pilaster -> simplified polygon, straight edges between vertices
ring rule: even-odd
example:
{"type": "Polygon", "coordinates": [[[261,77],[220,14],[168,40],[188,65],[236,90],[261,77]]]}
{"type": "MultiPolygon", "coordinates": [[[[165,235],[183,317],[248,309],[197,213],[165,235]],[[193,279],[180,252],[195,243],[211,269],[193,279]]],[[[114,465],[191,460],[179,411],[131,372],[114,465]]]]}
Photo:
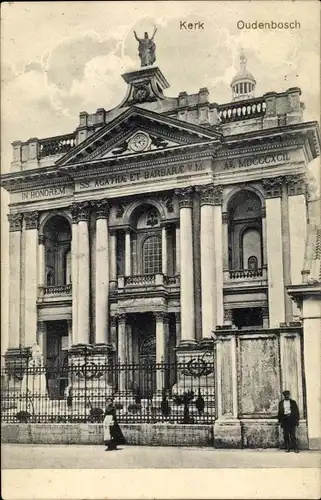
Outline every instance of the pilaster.
{"type": "Polygon", "coordinates": [[[83,202],[78,204],[78,211],[77,215],[78,227],[78,310],[77,315],[78,322],[77,343],[82,344],[89,344],[90,327],[89,318],[90,292],[90,278],[89,245],[89,234],[88,225],[90,214],[90,202],[83,202]]]}
{"type": "Polygon", "coordinates": [[[20,289],[21,267],[21,236],[23,215],[20,213],[16,214],[8,214],[9,226],[9,306],[9,348],[17,348],[20,344],[20,299],[21,293],[20,289]]]}
{"type": "Polygon", "coordinates": [[[285,321],[284,279],[283,258],[279,257],[283,255],[282,234],[282,221],[281,202],[283,179],[281,176],[273,179],[263,179],[263,186],[265,190],[266,202],[266,239],[268,263],[269,309],[269,319],[270,327],[279,327],[279,324],[285,321]]]}
{"type": "Polygon", "coordinates": [[[187,188],[174,190],[178,199],[180,214],[180,267],[181,273],[180,277],[181,285],[181,328],[182,342],[195,342],[195,316],[194,293],[194,283],[193,256],[193,244],[192,221],[192,208],[193,202],[192,198],[193,188],[189,187],[187,188]]]}
{"type": "Polygon", "coordinates": [[[109,301],[109,239],[108,222],[109,208],[107,200],[100,200],[93,203],[96,214],[96,257],[95,280],[95,295],[96,299],[95,308],[95,326],[96,324],[95,341],[96,344],[107,344],[109,341],[109,313],[108,309],[109,301]]]}
{"type": "Polygon", "coordinates": [[[25,260],[26,264],[25,269],[25,342],[26,346],[31,346],[36,343],[37,327],[37,304],[38,288],[37,284],[38,276],[38,224],[39,213],[35,211],[33,212],[26,212],[24,215],[26,234],[25,235],[25,260]]]}

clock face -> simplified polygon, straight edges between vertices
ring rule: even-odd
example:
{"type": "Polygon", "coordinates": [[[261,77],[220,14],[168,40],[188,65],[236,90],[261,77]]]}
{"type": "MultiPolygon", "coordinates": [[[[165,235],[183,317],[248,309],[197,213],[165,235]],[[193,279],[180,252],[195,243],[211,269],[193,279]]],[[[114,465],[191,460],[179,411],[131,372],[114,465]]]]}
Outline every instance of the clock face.
{"type": "Polygon", "coordinates": [[[149,138],[147,134],[140,132],[138,132],[135,136],[130,139],[129,144],[130,149],[131,149],[136,152],[145,150],[149,144],[149,138]]]}

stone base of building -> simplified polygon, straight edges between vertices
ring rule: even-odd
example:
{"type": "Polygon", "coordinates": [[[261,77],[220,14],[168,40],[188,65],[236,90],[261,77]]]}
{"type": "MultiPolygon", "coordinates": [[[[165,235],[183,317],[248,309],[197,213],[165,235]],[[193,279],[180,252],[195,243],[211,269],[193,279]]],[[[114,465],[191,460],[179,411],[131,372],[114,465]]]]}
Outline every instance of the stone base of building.
{"type": "MultiPolygon", "coordinates": [[[[138,424],[130,423],[120,423],[128,445],[153,446],[208,446],[220,449],[236,449],[283,448],[283,439],[276,421],[267,422],[251,421],[242,422],[237,420],[223,421],[217,420],[214,425],[207,425],[203,424],[192,425],[161,423],[138,424]]],[[[1,442],[6,443],[37,444],[103,444],[103,427],[101,423],[86,423],[28,424],[4,423],[1,427],[1,442]]],[[[308,447],[306,422],[301,422],[297,433],[299,449],[321,449],[308,447]]]]}
{"type": "Polygon", "coordinates": [[[242,430],[240,421],[235,419],[236,420],[217,420],[214,425],[214,448],[225,448],[238,449],[242,448],[242,430]]]}

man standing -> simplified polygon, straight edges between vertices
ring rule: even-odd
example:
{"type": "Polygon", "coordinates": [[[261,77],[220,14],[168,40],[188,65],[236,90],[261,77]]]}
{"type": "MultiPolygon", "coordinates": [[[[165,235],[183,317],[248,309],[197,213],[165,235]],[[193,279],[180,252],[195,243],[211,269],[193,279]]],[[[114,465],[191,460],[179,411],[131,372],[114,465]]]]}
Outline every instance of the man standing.
{"type": "Polygon", "coordinates": [[[299,424],[299,412],[297,404],[294,400],[290,398],[290,391],[286,390],[283,393],[284,399],[280,401],[278,411],[278,420],[283,430],[284,440],[286,452],[290,452],[291,448],[297,453],[299,452],[295,433],[296,433],[296,428],[299,424]]]}

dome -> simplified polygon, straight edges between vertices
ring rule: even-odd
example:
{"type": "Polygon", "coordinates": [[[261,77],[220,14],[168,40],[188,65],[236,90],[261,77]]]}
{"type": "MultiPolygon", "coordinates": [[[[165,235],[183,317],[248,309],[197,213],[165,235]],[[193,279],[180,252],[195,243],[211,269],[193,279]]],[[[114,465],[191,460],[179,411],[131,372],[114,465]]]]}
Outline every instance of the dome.
{"type": "Polygon", "coordinates": [[[240,69],[238,73],[233,78],[230,86],[233,92],[233,100],[240,99],[244,99],[254,97],[254,93],[256,82],[255,78],[252,74],[246,67],[247,60],[245,54],[241,50],[240,59],[240,69]]]}

